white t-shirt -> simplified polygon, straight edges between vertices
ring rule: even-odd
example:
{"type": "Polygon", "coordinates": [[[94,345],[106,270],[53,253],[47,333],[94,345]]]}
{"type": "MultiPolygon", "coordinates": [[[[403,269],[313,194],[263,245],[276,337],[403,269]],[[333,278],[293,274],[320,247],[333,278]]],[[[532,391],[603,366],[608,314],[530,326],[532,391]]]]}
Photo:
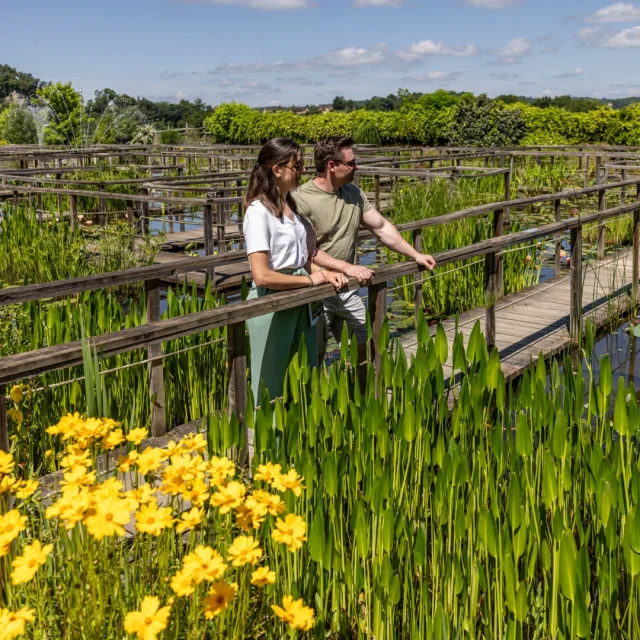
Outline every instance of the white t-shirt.
{"type": "Polygon", "coordinates": [[[276,271],[284,269],[298,269],[304,267],[308,260],[307,235],[304,225],[296,213],[293,221],[284,215],[278,219],[260,200],[254,200],[246,210],[243,222],[243,230],[247,254],[264,251],[269,252],[269,266],[271,270],[276,271]]]}

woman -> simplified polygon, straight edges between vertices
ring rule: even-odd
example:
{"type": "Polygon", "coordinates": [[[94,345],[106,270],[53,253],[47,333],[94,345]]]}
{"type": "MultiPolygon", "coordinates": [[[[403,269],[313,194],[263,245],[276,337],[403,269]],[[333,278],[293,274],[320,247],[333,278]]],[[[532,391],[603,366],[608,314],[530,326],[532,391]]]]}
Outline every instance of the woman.
{"type": "MultiPolygon", "coordinates": [[[[253,278],[253,286],[247,298],[256,298],[275,292],[315,286],[329,282],[338,290],[349,281],[343,274],[327,271],[310,262],[306,227],[296,213],[295,203],[289,191],[299,187],[301,175],[305,172],[301,148],[295,141],[285,138],[275,138],[262,147],[250,177],[245,199],[246,210],[243,225],[244,237],[253,278]]],[[[317,318],[307,303],[301,306],[261,316],[248,321],[251,350],[251,368],[252,388],[256,406],[262,402],[259,393],[261,381],[267,390],[271,399],[282,395],[284,379],[290,360],[304,334],[309,363],[317,363],[316,329],[314,325],[317,318]]]]}

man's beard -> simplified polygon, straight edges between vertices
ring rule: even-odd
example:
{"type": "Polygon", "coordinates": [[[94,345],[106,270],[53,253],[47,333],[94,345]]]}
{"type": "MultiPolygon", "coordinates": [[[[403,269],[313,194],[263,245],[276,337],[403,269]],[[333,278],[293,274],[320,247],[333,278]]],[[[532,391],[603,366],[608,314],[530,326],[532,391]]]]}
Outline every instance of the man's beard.
{"type": "Polygon", "coordinates": [[[351,171],[348,176],[345,184],[351,183],[354,181],[355,177],[355,171],[351,171]]]}

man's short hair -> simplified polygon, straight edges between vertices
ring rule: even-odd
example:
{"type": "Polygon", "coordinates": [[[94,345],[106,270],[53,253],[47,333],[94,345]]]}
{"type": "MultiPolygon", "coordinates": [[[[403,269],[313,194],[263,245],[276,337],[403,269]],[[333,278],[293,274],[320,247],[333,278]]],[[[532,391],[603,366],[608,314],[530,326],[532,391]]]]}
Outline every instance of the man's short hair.
{"type": "Polygon", "coordinates": [[[315,145],[314,152],[314,162],[317,173],[325,173],[329,161],[336,161],[340,160],[339,155],[341,151],[354,147],[354,142],[351,137],[333,136],[321,140],[315,145]]]}

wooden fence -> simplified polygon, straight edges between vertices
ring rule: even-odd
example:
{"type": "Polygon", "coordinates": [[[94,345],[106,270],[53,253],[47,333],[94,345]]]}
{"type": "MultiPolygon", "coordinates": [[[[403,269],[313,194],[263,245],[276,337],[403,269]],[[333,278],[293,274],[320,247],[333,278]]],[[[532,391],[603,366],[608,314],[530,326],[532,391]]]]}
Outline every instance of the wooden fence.
{"type": "MultiPolygon", "coordinates": [[[[0,304],[6,305],[67,295],[135,282],[144,282],[148,297],[147,324],[90,338],[89,345],[105,357],[144,348],[148,350],[149,362],[150,396],[155,399],[152,416],[152,435],[160,435],[166,431],[161,346],[164,342],[226,325],[230,386],[230,409],[243,421],[246,409],[246,321],[261,315],[324,299],[336,293],[331,284],[291,291],[160,321],[160,278],[169,273],[210,267],[246,258],[245,252],[232,252],[225,255],[191,258],[166,265],[155,265],[117,272],[0,290],[0,304]]],[[[556,265],[559,269],[561,233],[569,230],[571,235],[571,268],[570,331],[572,341],[577,344],[581,340],[582,322],[582,225],[597,222],[603,240],[605,222],[623,215],[633,213],[633,270],[632,301],[638,303],[638,257],[640,246],[640,178],[552,194],[490,203],[437,217],[399,225],[399,230],[413,233],[415,246],[419,246],[421,230],[432,226],[492,213],[494,224],[493,238],[433,255],[438,266],[485,255],[486,335],[488,347],[495,345],[495,302],[502,296],[503,278],[502,250],[548,236],[555,236],[556,265]],[[587,216],[560,220],[561,201],[597,193],[599,205],[604,204],[606,191],[636,187],[636,200],[608,209],[600,206],[598,211],[587,216]],[[545,202],[554,204],[556,221],[536,228],[503,235],[503,224],[508,208],[545,202]]],[[[8,383],[48,372],[82,364],[82,343],[75,341],[0,358],[0,396],[4,397],[8,383]]],[[[370,355],[373,361],[380,362],[379,338],[386,315],[389,282],[408,276],[414,276],[416,301],[421,299],[421,269],[412,260],[378,268],[369,283],[368,308],[373,328],[370,355]]],[[[5,402],[0,402],[0,448],[8,449],[8,434],[5,402]]],[[[344,290],[357,290],[361,285],[352,278],[344,290]]]]}

